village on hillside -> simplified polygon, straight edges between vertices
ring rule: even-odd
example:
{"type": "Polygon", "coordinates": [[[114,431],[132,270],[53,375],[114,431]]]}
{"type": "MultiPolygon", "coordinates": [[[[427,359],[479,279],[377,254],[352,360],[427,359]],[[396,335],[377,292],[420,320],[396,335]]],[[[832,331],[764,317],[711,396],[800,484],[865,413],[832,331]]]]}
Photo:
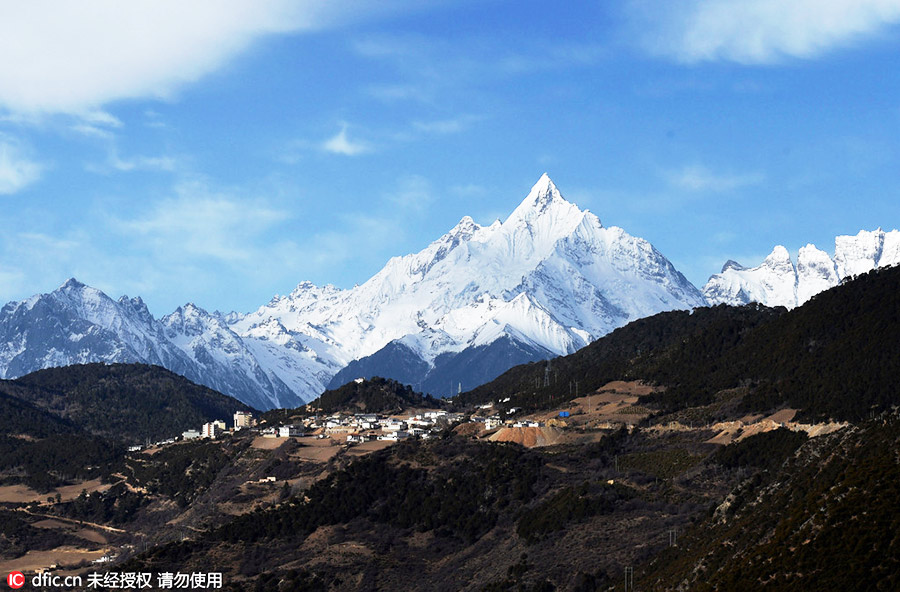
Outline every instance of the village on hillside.
{"type": "MultiPolygon", "coordinates": [[[[366,450],[380,449],[392,443],[409,439],[430,439],[447,429],[480,439],[518,443],[527,447],[542,446],[599,438],[605,433],[623,427],[632,428],[650,416],[650,410],[639,404],[640,397],[653,393],[653,388],[641,383],[617,381],[606,385],[590,395],[568,401],[563,409],[527,414],[520,409],[505,405],[509,399],[481,405],[467,413],[442,410],[409,409],[397,414],[337,412],[324,414],[312,409],[290,416],[290,422],[273,422],[258,418],[252,412],[236,411],[230,428],[221,418],[185,431],[178,437],[131,447],[130,452],[153,449],[183,441],[228,437],[250,433],[255,439],[254,448],[274,449],[283,438],[309,438],[318,441],[316,447],[349,447],[374,442],[385,443],[362,447],[366,450]]],[[[844,425],[816,426],[791,422],[794,413],[786,410],[770,417],[748,416],[740,420],[702,426],[717,432],[711,443],[722,444],[754,434],[782,427],[815,435],[830,432],[844,425]]],[[[679,431],[696,427],[676,422],[647,426],[657,431],[679,431]]]]}

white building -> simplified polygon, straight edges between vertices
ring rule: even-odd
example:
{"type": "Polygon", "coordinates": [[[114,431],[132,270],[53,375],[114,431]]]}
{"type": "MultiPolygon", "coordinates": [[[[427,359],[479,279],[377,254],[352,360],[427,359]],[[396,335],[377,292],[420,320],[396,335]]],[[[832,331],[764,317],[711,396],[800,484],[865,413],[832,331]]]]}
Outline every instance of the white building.
{"type": "Polygon", "coordinates": [[[223,420],[215,420],[215,421],[207,423],[202,426],[201,435],[205,438],[215,438],[226,430],[226,426],[223,420]]]}
{"type": "Polygon", "coordinates": [[[396,421],[392,421],[387,423],[382,423],[382,432],[393,432],[402,430],[406,428],[407,426],[406,422],[396,421]]]}
{"type": "Polygon", "coordinates": [[[418,417],[408,419],[407,423],[410,428],[414,426],[422,428],[426,428],[430,427],[434,425],[433,421],[429,419],[425,419],[420,416],[416,416],[418,417]]]}
{"type": "Polygon", "coordinates": [[[197,430],[190,429],[182,432],[182,439],[187,440],[196,439],[201,437],[201,432],[197,430]]]}
{"type": "Polygon", "coordinates": [[[235,429],[254,427],[256,423],[256,421],[251,412],[237,411],[234,414],[234,425],[235,429]]]}
{"type": "Polygon", "coordinates": [[[280,426],[278,431],[279,437],[295,437],[304,436],[305,434],[303,426],[299,425],[292,424],[290,425],[280,426]]]}
{"type": "Polygon", "coordinates": [[[490,417],[485,420],[485,428],[488,430],[494,429],[500,426],[502,423],[499,417],[490,417]]]}
{"type": "Polygon", "coordinates": [[[409,433],[405,431],[393,431],[378,437],[378,440],[387,441],[396,441],[405,439],[409,437],[409,433]]]}

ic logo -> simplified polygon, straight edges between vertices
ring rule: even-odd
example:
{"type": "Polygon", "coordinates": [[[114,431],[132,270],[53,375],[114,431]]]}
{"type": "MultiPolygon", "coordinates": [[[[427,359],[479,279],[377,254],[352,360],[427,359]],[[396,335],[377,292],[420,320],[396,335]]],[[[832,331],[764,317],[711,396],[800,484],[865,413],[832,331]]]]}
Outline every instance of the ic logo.
{"type": "Polygon", "coordinates": [[[18,589],[23,587],[25,583],[25,577],[23,573],[18,571],[14,571],[9,573],[7,578],[7,582],[10,588],[14,589],[18,589]]]}

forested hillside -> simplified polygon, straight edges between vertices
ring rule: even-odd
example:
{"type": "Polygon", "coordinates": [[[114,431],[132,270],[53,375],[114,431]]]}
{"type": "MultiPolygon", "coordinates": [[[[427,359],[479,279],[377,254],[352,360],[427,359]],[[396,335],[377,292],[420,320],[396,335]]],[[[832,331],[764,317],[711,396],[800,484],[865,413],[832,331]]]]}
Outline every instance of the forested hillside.
{"type": "Polygon", "coordinates": [[[374,377],[360,382],[352,381],[334,390],[326,390],[321,396],[309,403],[308,407],[327,413],[338,411],[353,411],[373,413],[399,412],[404,409],[416,407],[423,408],[439,408],[442,402],[431,396],[416,392],[409,386],[401,384],[397,380],[374,377]]]}
{"type": "Polygon", "coordinates": [[[900,266],[873,271],[818,295],[803,306],[790,311],[759,306],[701,308],[691,312],[664,313],[629,324],[573,354],[546,362],[516,367],[490,383],[459,396],[460,403],[475,403],[511,397],[509,405],[536,408],[551,406],[589,392],[612,380],[644,380],[667,388],[647,401],[666,411],[710,403],[717,392],[727,388],[747,387],[742,404],[747,411],[767,411],[783,405],[800,409],[804,418],[862,420],[900,403],[900,391],[895,387],[900,373],[900,354],[896,347],[896,337],[900,332],[900,266]]]}
{"type": "MultiPolygon", "coordinates": [[[[0,394],[12,396],[87,432],[127,442],[143,442],[147,439],[156,440],[176,435],[189,428],[197,428],[203,423],[216,419],[230,420],[235,411],[251,409],[237,400],[196,384],[163,368],[139,364],[105,364],[97,363],[41,370],[14,380],[0,381],[0,394]]],[[[30,426],[42,425],[43,421],[29,421],[30,426]]]]}
{"type": "MultiPolygon", "coordinates": [[[[706,518],[681,537],[677,548],[668,549],[635,578],[647,589],[687,589],[701,591],[805,590],[884,591],[900,589],[900,462],[896,456],[900,446],[900,418],[891,414],[856,428],[812,440],[795,452],[771,432],[754,457],[768,469],[749,478],[706,518]],[[769,453],[780,448],[783,452],[772,459],[769,453]]],[[[728,447],[713,458],[731,465],[740,457],[741,446],[728,447]]]]}

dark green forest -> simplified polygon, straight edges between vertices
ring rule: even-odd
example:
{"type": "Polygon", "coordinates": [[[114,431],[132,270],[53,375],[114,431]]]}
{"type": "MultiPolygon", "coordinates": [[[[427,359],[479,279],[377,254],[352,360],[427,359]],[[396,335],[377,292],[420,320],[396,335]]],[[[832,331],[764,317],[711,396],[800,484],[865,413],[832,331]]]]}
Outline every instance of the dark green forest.
{"type": "Polygon", "coordinates": [[[461,439],[449,438],[433,444],[411,442],[402,444],[353,462],[344,470],[334,473],[305,492],[303,500],[296,500],[274,511],[257,513],[237,519],[221,529],[218,536],[227,541],[247,543],[270,538],[286,539],[304,537],[322,525],[343,523],[360,518],[401,528],[413,528],[459,539],[470,543],[494,527],[500,511],[514,501],[527,502],[535,495],[534,486],[539,478],[542,462],[540,457],[509,445],[469,443],[461,439]],[[413,461],[418,465],[428,465],[432,470],[413,466],[413,461]]]}
{"type": "Polygon", "coordinates": [[[304,409],[313,409],[326,413],[341,412],[391,413],[400,412],[409,408],[440,408],[443,404],[440,399],[414,391],[412,387],[388,378],[375,377],[359,382],[352,381],[336,389],[324,391],[320,396],[309,403],[304,409]]]}
{"type": "Polygon", "coordinates": [[[139,455],[132,456],[126,461],[129,481],[146,488],[149,492],[166,496],[174,500],[180,507],[185,507],[208,488],[222,469],[234,461],[247,446],[247,442],[226,446],[219,442],[205,441],[190,441],[178,445],[164,448],[149,458],[139,455]]]}
{"type": "Polygon", "coordinates": [[[83,480],[97,478],[108,479],[110,474],[123,468],[124,446],[99,437],[82,434],[62,434],[39,440],[32,440],[0,435],[0,472],[13,476],[12,481],[19,481],[40,492],[45,492],[75,480],[83,480]]]}
{"type": "MultiPolygon", "coordinates": [[[[196,384],[163,368],[140,364],[107,364],[96,363],[41,370],[14,380],[0,381],[0,396],[13,397],[29,404],[87,432],[131,443],[142,443],[148,439],[155,441],[180,434],[184,429],[195,428],[214,419],[230,420],[236,410],[251,411],[249,407],[233,398],[196,384]]],[[[39,426],[49,422],[33,415],[24,418],[25,409],[19,403],[22,424],[39,426]]],[[[29,429],[58,429],[44,428],[29,427],[29,429]]]]}
{"type": "Polygon", "coordinates": [[[460,405],[511,397],[509,405],[534,409],[551,407],[596,389],[613,380],[643,380],[665,387],[665,391],[642,400],[665,412],[713,402],[718,391],[742,386],[748,390],[742,401],[744,410],[764,412],[784,406],[801,409],[800,417],[812,420],[834,419],[860,421],[900,404],[900,391],[897,387],[900,365],[896,344],[900,329],[900,266],[872,271],[818,295],[803,306],[790,311],[754,305],[733,308],[723,305],[686,312],[670,312],[633,322],[569,356],[513,368],[494,381],[459,396],[460,405]],[[552,384],[544,386],[545,372],[549,364],[552,384]]]}
{"type": "Polygon", "coordinates": [[[637,576],[649,589],[672,589],[679,585],[689,590],[807,590],[884,591],[900,589],[900,459],[900,418],[893,414],[852,429],[810,439],[795,456],[784,435],[774,432],[729,453],[730,445],[712,458],[726,464],[750,462],[769,466],[767,471],[753,473],[709,518],[681,538],[678,548],[667,549],[637,576]],[[766,451],[785,459],[782,464],[764,461],[766,451]]]}

